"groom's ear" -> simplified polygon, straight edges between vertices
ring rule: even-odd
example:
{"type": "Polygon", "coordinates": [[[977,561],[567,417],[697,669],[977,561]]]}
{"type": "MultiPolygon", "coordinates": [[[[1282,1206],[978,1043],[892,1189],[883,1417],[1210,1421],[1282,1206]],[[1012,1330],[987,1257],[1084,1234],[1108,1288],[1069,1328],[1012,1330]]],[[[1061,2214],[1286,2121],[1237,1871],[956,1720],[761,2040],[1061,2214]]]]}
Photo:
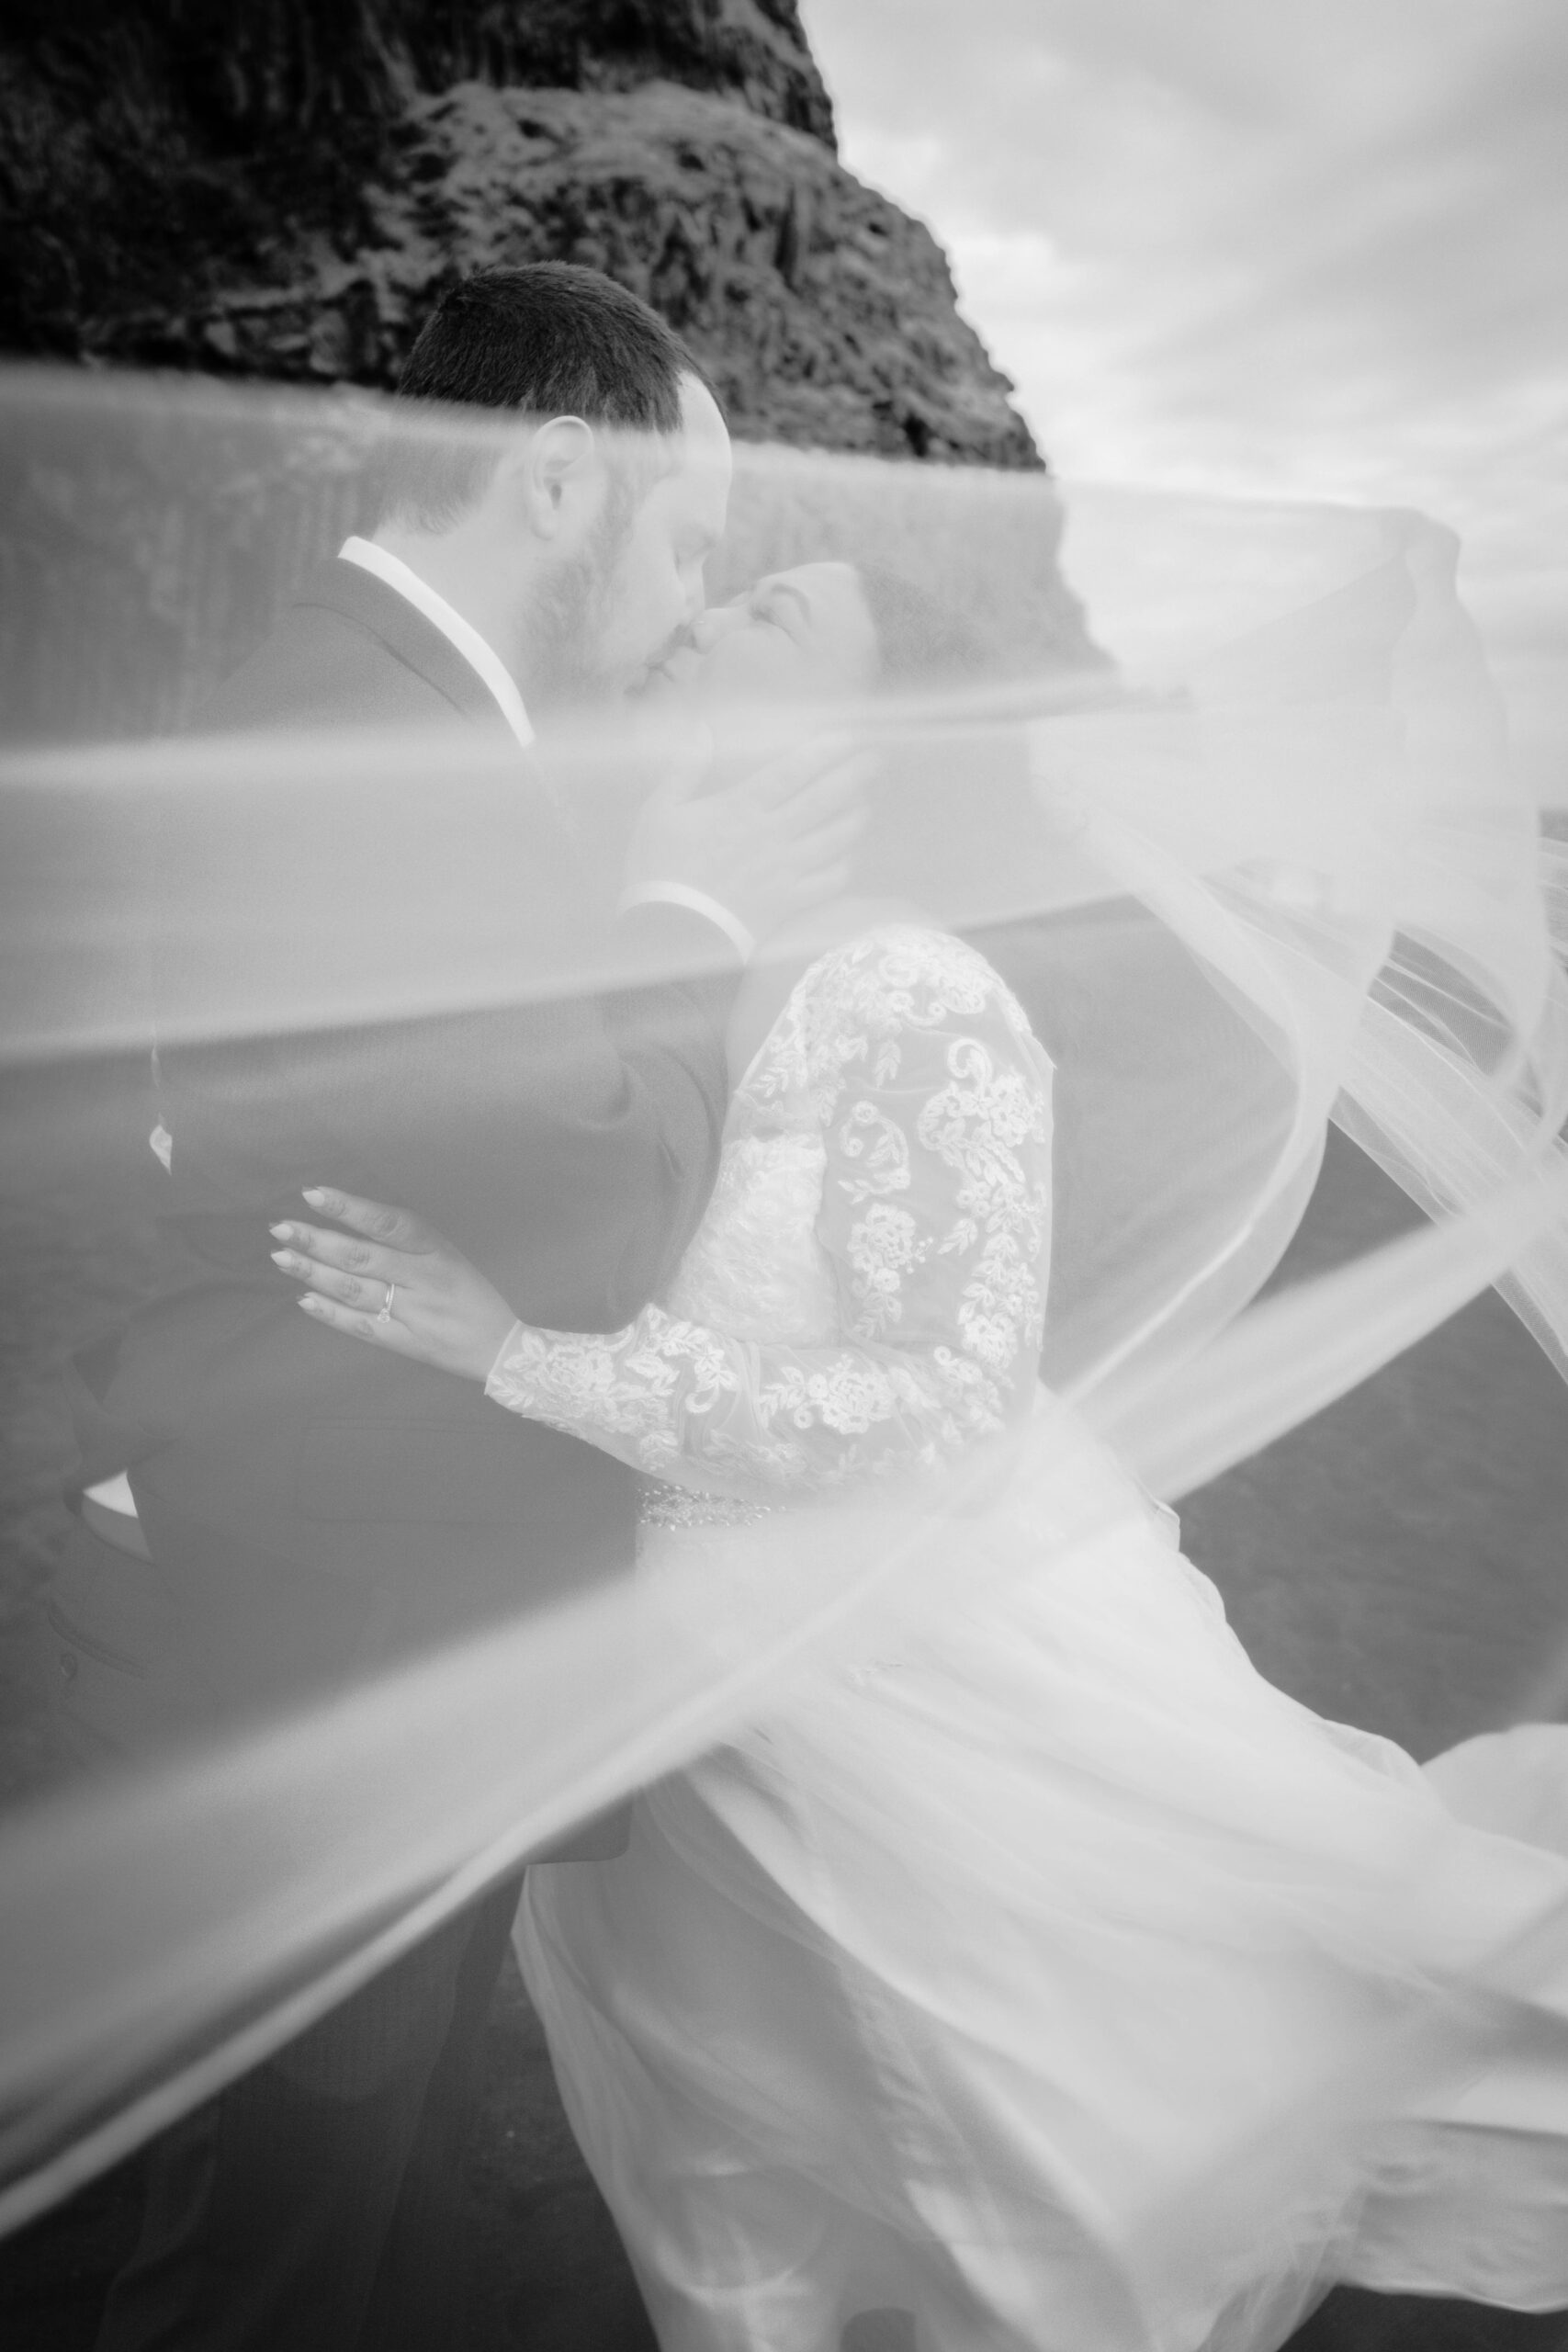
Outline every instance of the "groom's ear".
{"type": "Polygon", "coordinates": [[[564,415],[546,422],[523,447],[503,459],[497,486],[521,508],[520,518],[539,539],[570,545],[592,524],[603,502],[604,488],[603,462],[592,429],[581,418],[564,415]]]}

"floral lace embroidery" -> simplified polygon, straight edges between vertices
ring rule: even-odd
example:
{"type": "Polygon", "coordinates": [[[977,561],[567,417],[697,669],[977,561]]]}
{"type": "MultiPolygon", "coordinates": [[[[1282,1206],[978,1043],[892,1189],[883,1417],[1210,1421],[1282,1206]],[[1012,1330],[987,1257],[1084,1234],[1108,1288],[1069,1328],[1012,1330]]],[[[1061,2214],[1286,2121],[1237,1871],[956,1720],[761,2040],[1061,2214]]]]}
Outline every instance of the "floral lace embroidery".
{"type": "Polygon", "coordinates": [[[958,1329],[968,1353],[992,1370],[1005,1374],[1026,1342],[1038,1351],[1043,1327],[1043,1295],[1035,1272],[1046,1247],[1049,1202],[1044,1188],[1031,1185],[1022,1154],[1040,1135],[1044,1111],[1039,1092],[1017,1068],[998,1069],[980,1040],[968,1036],[951,1046],[946,1059],[953,1082],[928,1099],[918,1117],[919,1139],[961,1175],[955,1196],[961,1212],[940,1248],[965,1255],[978,1244],[980,1256],[957,1304],[958,1329]]]}
{"type": "Polygon", "coordinates": [[[852,1327],[858,1336],[873,1337],[899,1320],[902,1311],[903,1278],[937,1247],[932,1237],[922,1237],[912,1214],[880,1202],[849,1230],[847,1254],[860,1306],[852,1327]]]}
{"type": "Polygon", "coordinates": [[[673,1295],[696,1294],[710,1325],[652,1306],[619,1334],[568,1335],[515,1328],[488,1385],[496,1401],[589,1439],[651,1474],[745,1494],[817,1489],[938,1462],[1004,1425],[1032,1392],[1050,1233],[1048,1066],[1014,1000],[976,952],[948,935],[901,925],[829,953],[803,978],[733,1103],[722,1179],[673,1295]],[[837,1287],[836,1329],[803,1345],[823,1297],[812,1278],[820,1265],[837,1287]],[[821,1182],[801,1191],[799,1151],[821,1152],[821,1182]]]}
{"type": "MultiPolygon", "coordinates": [[[[839,1131],[839,1151],[844,1161],[863,1163],[863,1173],[839,1181],[850,1198],[859,1201],[879,1193],[907,1190],[911,1181],[908,1138],[901,1126],[873,1101],[864,1099],[858,1101],[839,1131]]],[[[891,1083],[891,1072],[881,1082],[891,1083]]]]}
{"type": "Polygon", "coordinates": [[[811,1111],[813,1125],[826,1125],[852,1063],[865,1064],[874,1091],[897,1081],[906,1034],[1000,1012],[1021,1038],[1030,1035],[1022,1012],[982,957],[953,936],[912,926],[896,926],[868,935],[823,956],[798,984],[737,1100],[760,1107],[783,1101],[811,1111]]]}

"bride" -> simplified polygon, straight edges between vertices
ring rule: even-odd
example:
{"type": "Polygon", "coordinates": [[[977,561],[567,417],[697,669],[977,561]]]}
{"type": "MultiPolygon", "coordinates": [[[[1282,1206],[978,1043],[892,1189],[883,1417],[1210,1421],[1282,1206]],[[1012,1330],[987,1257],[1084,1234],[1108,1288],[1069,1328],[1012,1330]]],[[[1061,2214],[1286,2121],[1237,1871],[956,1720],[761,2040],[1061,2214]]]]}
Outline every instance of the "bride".
{"type": "MultiPolygon", "coordinates": [[[[1164,1511],[1038,1384],[1054,1264],[1054,1063],[996,961],[909,903],[910,801],[873,816],[853,899],[749,983],[731,1039],[735,1082],[716,1191],[666,1298],[611,1335],[533,1329],[442,1238],[387,1205],[321,1189],[305,1197],[346,1233],[300,1220],[275,1229],[304,1307],[332,1329],[482,1382],[496,1405],[601,1446],[644,1474],[642,1573],[681,1606],[845,1539],[868,1497],[941,1531],[963,1573],[870,1650],[809,1671],[748,1731],[640,1794],[623,1858],[528,1875],[516,1942],[576,2132],[626,2241],[664,2352],[1268,2352],[1335,2278],[1550,2307],[1568,2301],[1560,2145],[1568,2122],[1568,2007],[1562,1985],[1490,2007],[1472,2052],[1444,1995],[1475,1978],[1489,1951],[1568,1895],[1568,1867],[1540,1848],[1463,1826],[1401,1750],[1314,1716],[1257,1675],[1164,1511]],[[1532,2141],[1465,2124],[1521,2046],[1546,2123],[1532,2141]],[[1458,2086],[1431,2071],[1393,2127],[1403,2029],[1436,2013],[1458,2086]],[[1389,2060],[1380,2133],[1352,2128],[1355,2095],[1389,2060]],[[962,1476],[997,1455],[981,1500],[962,1476]]],[[[840,695],[942,666],[962,632],[893,584],[840,564],[805,564],[705,620],[676,686],[705,703],[840,695]]],[[[929,873],[974,863],[992,816],[995,856],[1054,855],[1020,779],[994,776],[920,801],[929,873]]]]}

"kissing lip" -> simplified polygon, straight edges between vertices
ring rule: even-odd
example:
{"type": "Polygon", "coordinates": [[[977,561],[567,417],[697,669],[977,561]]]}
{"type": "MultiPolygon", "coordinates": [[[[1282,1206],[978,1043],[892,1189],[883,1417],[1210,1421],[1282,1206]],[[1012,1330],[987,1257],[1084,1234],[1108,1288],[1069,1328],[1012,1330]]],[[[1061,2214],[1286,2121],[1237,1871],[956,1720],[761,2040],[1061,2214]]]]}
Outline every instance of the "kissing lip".
{"type": "Polygon", "coordinates": [[[700,660],[695,649],[689,643],[682,643],[670,649],[658,659],[647,665],[642,686],[657,691],[661,687],[680,689],[688,683],[700,660]]]}

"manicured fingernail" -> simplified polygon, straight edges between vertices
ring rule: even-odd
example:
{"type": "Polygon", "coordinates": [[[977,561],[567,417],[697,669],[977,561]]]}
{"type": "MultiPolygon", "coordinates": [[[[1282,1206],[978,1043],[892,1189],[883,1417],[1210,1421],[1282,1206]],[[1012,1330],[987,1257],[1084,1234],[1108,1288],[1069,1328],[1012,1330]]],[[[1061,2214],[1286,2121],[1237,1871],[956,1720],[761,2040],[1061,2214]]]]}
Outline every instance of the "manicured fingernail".
{"type": "Polygon", "coordinates": [[[294,1238],[294,1227],[287,1222],[275,1224],[269,1227],[270,1233],[278,1239],[288,1241],[294,1238]]]}
{"type": "Polygon", "coordinates": [[[312,1294],[307,1294],[295,1302],[302,1310],[313,1316],[318,1316],[324,1311],[321,1302],[312,1294]]]}
{"type": "Polygon", "coordinates": [[[275,1250],[268,1252],[275,1266],[281,1266],[286,1274],[291,1274],[299,1261],[295,1256],[292,1250],[275,1250]]]}
{"type": "Polygon", "coordinates": [[[302,1196],[314,1206],[324,1207],[329,1204],[330,1195],[324,1188],[317,1187],[303,1188],[302,1196]]]}

